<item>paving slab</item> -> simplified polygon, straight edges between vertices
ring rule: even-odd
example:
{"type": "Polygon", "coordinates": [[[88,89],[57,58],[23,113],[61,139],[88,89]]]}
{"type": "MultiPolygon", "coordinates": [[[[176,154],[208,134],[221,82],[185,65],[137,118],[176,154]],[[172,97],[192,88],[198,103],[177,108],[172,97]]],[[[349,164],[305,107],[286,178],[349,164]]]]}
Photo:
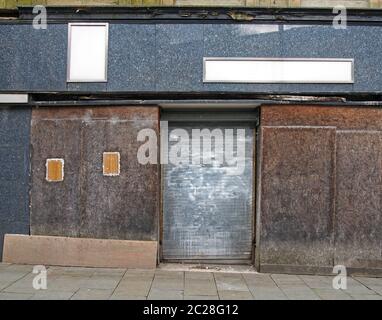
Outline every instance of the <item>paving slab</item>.
{"type": "Polygon", "coordinates": [[[209,280],[214,281],[214,274],[211,272],[191,272],[187,271],[189,272],[185,272],[185,280],[209,280]]]}
{"type": "Polygon", "coordinates": [[[186,278],[184,290],[185,295],[194,296],[216,296],[217,294],[217,289],[214,281],[212,280],[187,279],[186,278]]]}
{"type": "Polygon", "coordinates": [[[126,277],[131,275],[132,276],[149,276],[153,277],[155,273],[155,270],[135,269],[127,269],[124,276],[126,277]]]}
{"type": "Polygon", "coordinates": [[[287,298],[283,292],[277,285],[269,274],[243,274],[243,277],[251,293],[256,300],[286,300],[287,298]]]}
{"type": "Polygon", "coordinates": [[[157,270],[153,279],[152,286],[153,289],[169,290],[173,290],[180,291],[184,289],[184,272],[179,271],[175,271],[173,272],[157,270]]]}
{"type": "Polygon", "coordinates": [[[354,298],[352,299],[359,300],[382,300],[382,296],[378,295],[366,294],[367,295],[357,294],[352,294],[354,295],[350,295],[354,298]]]}
{"type": "Polygon", "coordinates": [[[184,295],[184,300],[219,300],[219,297],[216,295],[184,295]]]}
{"type": "Polygon", "coordinates": [[[370,289],[364,285],[360,282],[352,278],[348,277],[347,280],[347,287],[346,289],[342,289],[348,294],[353,295],[373,295],[377,294],[375,291],[370,289]]]}
{"type": "MultiPolygon", "coordinates": [[[[35,294],[36,290],[33,286],[33,280],[36,276],[36,274],[34,274],[28,273],[20,278],[19,280],[11,282],[8,286],[2,289],[3,292],[18,293],[30,293],[35,294]]],[[[47,283],[48,285],[48,280],[47,283]]]]}
{"type": "Polygon", "coordinates": [[[66,275],[62,276],[59,276],[53,279],[51,279],[48,275],[48,280],[47,284],[48,288],[49,289],[53,291],[77,291],[81,288],[86,288],[87,281],[89,280],[89,277],[85,277],[73,276],[66,275]]]}
{"type": "Polygon", "coordinates": [[[25,265],[0,264],[0,299],[52,299],[56,300],[77,299],[96,299],[149,300],[176,300],[180,299],[199,300],[211,300],[220,299],[224,300],[239,299],[272,300],[294,299],[303,300],[309,299],[340,300],[356,299],[363,300],[382,300],[382,278],[360,277],[347,277],[347,290],[335,290],[332,286],[332,276],[318,276],[250,273],[226,272],[164,270],[152,270],[97,268],[48,267],[47,290],[35,290],[32,285],[35,274],[31,273],[33,266],[25,265]]]}
{"type": "Polygon", "coordinates": [[[380,295],[382,295],[382,278],[373,278],[359,277],[355,277],[355,279],[363,285],[367,287],[375,292],[380,295]]]}
{"type": "Polygon", "coordinates": [[[2,270],[12,265],[13,264],[9,263],[0,262],[0,270],[2,270]]]}
{"type": "Polygon", "coordinates": [[[183,300],[183,291],[177,290],[164,290],[153,288],[152,288],[147,298],[147,300],[183,300]]]}
{"type": "Polygon", "coordinates": [[[21,293],[9,293],[1,292],[0,295],[0,300],[28,300],[32,298],[33,294],[21,293]]]}
{"type": "Polygon", "coordinates": [[[71,300],[108,300],[111,296],[113,292],[113,290],[107,289],[90,289],[80,288],[71,298],[71,300]]]}
{"type": "Polygon", "coordinates": [[[110,298],[110,300],[146,300],[146,297],[144,296],[127,296],[115,294],[113,294],[110,298]]]}
{"type": "Polygon", "coordinates": [[[13,282],[5,281],[1,281],[0,284],[0,291],[4,289],[12,284],[13,284],[13,282]]]}
{"type": "MultiPolygon", "coordinates": [[[[11,272],[29,273],[33,271],[34,266],[32,265],[28,265],[14,264],[10,264],[6,269],[6,271],[11,272]]],[[[48,267],[47,268],[48,270],[48,267]]]]}
{"type": "Polygon", "coordinates": [[[219,291],[219,296],[220,300],[252,300],[254,299],[250,292],[249,291],[245,291],[225,290],[219,291]]]}
{"type": "Polygon", "coordinates": [[[297,275],[277,274],[272,274],[271,277],[278,286],[306,286],[305,282],[297,275]]]}
{"type": "Polygon", "coordinates": [[[31,298],[31,300],[69,300],[75,293],[76,292],[62,291],[40,290],[38,290],[31,298]]]}
{"type": "Polygon", "coordinates": [[[345,292],[341,290],[322,288],[316,288],[318,289],[313,289],[313,290],[317,296],[318,295],[322,300],[352,300],[352,297],[345,292]]]}
{"type": "Polygon", "coordinates": [[[264,286],[249,286],[249,289],[251,293],[255,300],[287,300],[287,296],[284,294],[282,290],[275,285],[272,287],[268,285],[269,286],[262,287],[264,286]]]}
{"type": "Polygon", "coordinates": [[[127,271],[127,269],[115,268],[96,268],[93,274],[93,276],[112,276],[123,277],[124,275],[127,271]]]}
{"type": "Polygon", "coordinates": [[[96,270],[96,268],[76,267],[61,267],[55,266],[49,268],[47,274],[50,275],[56,275],[69,276],[76,277],[74,276],[81,277],[91,277],[94,273],[96,270]]]}
{"type": "Polygon", "coordinates": [[[321,300],[319,296],[310,288],[306,286],[300,286],[294,285],[288,286],[284,285],[281,289],[285,295],[286,295],[289,300],[321,300]]]}
{"type": "Polygon", "coordinates": [[[244,280],[247,284],[249,286],[261,286],[263,287],[268,286],[272,287],[276,285],[270,274],[255,274],[245,273],[247,274],[242,274],[244,280]]]}
{"type": "Polygon", "coordinates": [[[228,273],[230,274],[218,273],[214,273],[215,280],[217,288],[220,291],[224,290],[241,291],[248,291],[248,287],[244,280],[243,276],[240,274],[236,274],[228,273]]]}
{"type": "Polygon", "coordinates": [[[0,282],[6,282],[11,283],[21,279],[22,278],[31,273],[28,271],[18,271],[8,270],[8,267],[6,270],[2,270],[0,273],[0,282]]]}
{"type": "Polygon", "coordinates": [[[119,294],[127,296],[138,296],[138,297],[142,296],[146,297],[149,293],[151,286],[151,281],[129,281],[124,279],[119,283],[114,292],[115,294],[119,294]]]}
{"type": "Polygon", "coordinates": [[[183,279],[184,275],[184,272],[182,271],[170,271],[156,270],[155,272],[155,276],[159,278],[179,278],[183,279]]]}
{"type": "Polygon", "coordinates": [[[80,285],[81,288],[94,289],[115,289],[118,285],[121,280],[121,277],[113,275],[108,276],[102,275],[104,276],[93,276],[84,280],[80,285]]]}
{"type": "Polygon", "coordinates": [[[303,275],[299,277],[304,281],[306,285],[313,289],[333,289],[333,281],[334,277],[330,276],[311,276],[303,275]]]}

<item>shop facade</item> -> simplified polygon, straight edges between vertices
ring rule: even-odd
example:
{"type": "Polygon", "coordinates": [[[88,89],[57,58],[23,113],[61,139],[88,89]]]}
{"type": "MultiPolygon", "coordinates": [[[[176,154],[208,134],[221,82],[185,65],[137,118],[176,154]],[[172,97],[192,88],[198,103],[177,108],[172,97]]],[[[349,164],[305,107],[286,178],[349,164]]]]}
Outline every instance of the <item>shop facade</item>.
{"type": "MultiPolygon", "coordinates": [[[[375,12],[355,10],[350,12],[346,28],[334,28],[331,10],[286,9],[279,11],[256,9],[257,20],[233,19],[224,9],[192,8],[184,16],[182,8],[157,8],[155,13],[142,9],[94,9],[78,13],[75,8],[48,8],[48,29],[34,29],[32,8],[21,8],[17,18],[0,20],[1,166],[0,231],[3,261],[23,263],[98,266],[154,267],[159,262],[237,263],[253,264],[259,272],[331,273],[335,265],[345,265],[350,272],[380,274],[382,269],[382,111],[380,104],[382,81],[381,17],[375,12]],[[244,168],[235,172],[226,157],[215,150],[213,160],[223,159],[223,163],[199,163],[190,137],[205,130],[215,143],[229,144],[244,168]],[[99,28],[104,38],[104,56],[95,50],[87,59],[104,59],[104,65],[81,69],[81,43],[95,41],[92,27],[99,28]],[[178,164],[168,160],[173,146],[190,154],[178,164]],[[153,148],[140,160],[141,148],[149,139],[153,148]],[[87,39],[75,33],[76,28],[89,28],[87,39]],[[200,11],[208,11],[207,17],[200,17],[200,11]],[[240,144],[245,152],[238,158],[240,144]],[[254,68],[255,72],[242,72],[247,68],[254,68]]],[[[240,17],[255,13],[245,9],[240,17]]]]}

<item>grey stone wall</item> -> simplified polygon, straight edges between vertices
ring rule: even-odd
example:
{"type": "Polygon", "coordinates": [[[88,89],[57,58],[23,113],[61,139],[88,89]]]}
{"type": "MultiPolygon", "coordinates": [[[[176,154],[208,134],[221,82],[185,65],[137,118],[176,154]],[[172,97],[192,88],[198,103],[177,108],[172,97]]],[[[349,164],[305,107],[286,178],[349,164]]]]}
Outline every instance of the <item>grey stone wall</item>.
{"type": "Polygon", "coordinates": [[[67,56],[67,24],[49,24],[47,30],[34,30],[31,25],[0,24],[0,68],[0,91],[17,90],[31,92],[35,91],[60,92],[140,92],[152,93],[181,92],[273,93],[278,94],[287,93],[296,94],[307,93],[382,92],[382,62],[380,58],[382,51],[382,27],[366,25],[350,25],[345,29],[335,29],[330,25],[323,25],[231,24],[180,24],[152,23],[140,24],[110,23],[109,35],[108,83],[67,83],[66,78],[67,56]],[[255,57],[322,58],[354,58],[355,84],[275,84],[203,83],[203,57],[255,57]]]}
{"type": "Polygon", "coordinates": [[[30,129],[30,108],[14,107],[12,109],[1,107],[0,110],[0,261],[2,256],[3,242],[4,234],[8,233],[25,234],[29,234],[29,151],[30,129]]]}

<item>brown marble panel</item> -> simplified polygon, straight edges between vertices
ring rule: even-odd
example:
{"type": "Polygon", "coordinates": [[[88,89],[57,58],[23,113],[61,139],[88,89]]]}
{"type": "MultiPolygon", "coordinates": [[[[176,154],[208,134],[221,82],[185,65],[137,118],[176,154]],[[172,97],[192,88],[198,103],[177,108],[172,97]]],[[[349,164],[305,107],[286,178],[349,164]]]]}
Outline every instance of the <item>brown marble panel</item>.
{"type": "Polygon", "coordinates": [[[260,272],[261,265],[268,266],[276,265],[293,266],[331,266],[333,257],[332,246],[334,203],[333,195],[334,191],[335,151],[335,128],[289,127],[261,127],[261,155],[260,238],[260,272]]]}
{"type": "Polygon", "coordinates": [[[261,109],[261,124],[265,126],[333,126],[339,129],[357,129],[382,130],[382,113],[380,108],[364,107],[350,107],[328,106],[287,105],[279,106],[266,106],[261,109]]]}
{"type": "Polygon", "coordinates": [[[337,131],[337,189],[336,212],[335,264],[342,264],[348,267],[357,268],[382,268],[382,131],[337,131]]]}
{"type": "Polygon", "coordinates": [[[141,142],[137,142],[137,134],[140,129],[151,128],[158,131],[158,121],[139,121],[131,122],[108,120],[92,120],[85,123],[83,153],[84,168],[82,177],[83,183],[82,203],[84,209],[81,224],[81,236],[114,239],[154,240],[157,236],[157,225],[159,206],[159,166],[150,164],[142,165],[137,162],[137,152],[141,142]],[[103,152],[120,152],[120,176],[103,176],[102,159],[103,152]]]}
{"type": "Polygon", "coordinates": [[[152,240],[157,239],[157,225],[159,210],[159,165],[140,165],[137,160],[137,150],[142,143],[137,141],[137,133],[143,128],[151,128],[158,132],[159,124],[159,113],[157,107],[108,107],[78,108],[42,108],[33,110],[32,133],[32,188],[31,193],[32,215],[31,230],[33,235],[51,235],[109,239],[152,240]],[[64,158],[65,164],[64,181],[52,184],[45,181],[45,158],[64,158]],[[104,176],[102,167],[103,161],[103,152],[120,152],[120,176],[104,176]]]}
{"type": "Polygon", "coordinates": [[[35,110],[32,114],[31,139],[31,192],[30,197],[31,234],[43,235],[66,236],[78,237],[79,233],[80,211],[80,159],[81,124],[79,121],[61,120],[34,120],[35,110]],[[60,158],[64,159],[64,179],[60,182],[48,182],[46,179],[46,158],[60,158]]]}

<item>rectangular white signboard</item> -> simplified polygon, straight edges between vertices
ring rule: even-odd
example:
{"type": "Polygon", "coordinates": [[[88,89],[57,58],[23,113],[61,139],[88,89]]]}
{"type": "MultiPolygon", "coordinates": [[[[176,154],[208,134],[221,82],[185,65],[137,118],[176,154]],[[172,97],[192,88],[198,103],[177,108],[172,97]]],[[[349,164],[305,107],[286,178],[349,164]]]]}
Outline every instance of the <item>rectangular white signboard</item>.
{"type": "Polygon", "coordinates": [[[354,74],[353,59],[330,59],[280,58],[204,58],[203,82],[228,83],[354,83],[354,74]]]}
{"type": "Polygon", "coordinates": [[[107,63],[108,41],[108,23],[70,23],[68,27],[68,65],[67,82],[103,82],[107,81],[107,63]]]}

